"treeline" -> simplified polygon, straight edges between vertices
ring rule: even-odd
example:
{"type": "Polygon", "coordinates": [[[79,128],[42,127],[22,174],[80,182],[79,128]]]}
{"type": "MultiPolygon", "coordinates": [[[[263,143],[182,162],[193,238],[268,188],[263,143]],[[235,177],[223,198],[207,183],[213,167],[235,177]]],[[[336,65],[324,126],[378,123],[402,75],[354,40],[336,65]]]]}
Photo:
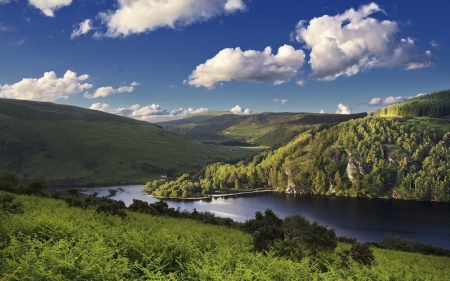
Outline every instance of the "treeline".
{"type": "Polygon", "coordinates": [[[159,180],[146,184],[146,191],[162,197],[187,197],[211,194],[216,189],[270,188],[280,192],[291,192],[305,194],[314,194],[350,196],[389,197],[405,199],[450,202],[450,132],[443,135],[438,134],[431,129],[411,125],[400,119],[391,119],[376,117],[368,117],[362,119],[347,121],[331,127],[321,125],[299,135],[295,139],[279,149],[258,154],[250,161],[242,161],[236,164],[216,163],[208,165],[195,175],[185,175],[173,181],[159,180]]]}
{"type": "Polygon", "coordinates": [[[418,117],[425,116],[434,118],[450,117],[450,90],[445,90],[409,99],[402,102],[379,109],[373,112],[369,113],[370,116],[403,116],[418,117]]]}

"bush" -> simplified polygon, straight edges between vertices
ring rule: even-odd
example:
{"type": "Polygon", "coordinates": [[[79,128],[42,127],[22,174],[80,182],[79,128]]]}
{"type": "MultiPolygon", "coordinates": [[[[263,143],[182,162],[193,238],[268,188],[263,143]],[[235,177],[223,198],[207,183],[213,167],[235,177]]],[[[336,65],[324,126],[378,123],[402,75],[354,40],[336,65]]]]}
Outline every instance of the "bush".
{"type": "Polygon", "coordinates": [[[358,242],[353,244],[350,250],[345,250],[344,253],[345,255],[349,256],[355,261],[361,264],[369,266],[372,264],[375,258],[372,251],[367,243],[360,243],[358,242]]]}
{"type": "Polygon", "coordinates": [[[18,201],[15,201],[15,197],[12,194],[8,193],[2,193],[4,194],[0,194],[0,204],[1,212],[5,214],[22,214],[24,213],[23,206],[22,202],[18,201]]]}
{"type": "Polygon", "coordinates": [[[0,173],[0,190],[12,192],[18,187],[19,183],[19,177],[12,171],[6,170],[2,170],[0,173]]]}

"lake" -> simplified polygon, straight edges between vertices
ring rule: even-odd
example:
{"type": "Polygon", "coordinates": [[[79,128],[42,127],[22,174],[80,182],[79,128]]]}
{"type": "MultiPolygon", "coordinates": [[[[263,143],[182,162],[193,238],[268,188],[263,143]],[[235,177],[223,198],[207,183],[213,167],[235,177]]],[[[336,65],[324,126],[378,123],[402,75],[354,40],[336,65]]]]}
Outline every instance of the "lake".
{"type": "MultiPolygon", "coordinates": [[[[242,195],[235,197],[222,197],[196,201],[166,200],[170,207],[191,211],[195,208],[199,212],[207,211],[222,217],[229,217],[236,221],[243,222],[254,217],[256,211],[264,212],[269,207],[281,218],[292,215],[299,214],[311,221],[315,221],[334,229],[339,236],[355,237],[362,242],[372,241],[379,242],[387,233],[407,239],[418,241],[444,248],[450,250],[450,203],[404,201],[400,200],[314,196],[306,196],[272,193],[257,194],[242,195]]],[[[117,200],[123,200],[127,205],[131,204],[134,198],[153,203],[159,200],[148,196],[142,192],[143,185],[127,186],[80,188],[80,192],[86,195],[97,191],[100,197],[104,196],[117,200]]]]}

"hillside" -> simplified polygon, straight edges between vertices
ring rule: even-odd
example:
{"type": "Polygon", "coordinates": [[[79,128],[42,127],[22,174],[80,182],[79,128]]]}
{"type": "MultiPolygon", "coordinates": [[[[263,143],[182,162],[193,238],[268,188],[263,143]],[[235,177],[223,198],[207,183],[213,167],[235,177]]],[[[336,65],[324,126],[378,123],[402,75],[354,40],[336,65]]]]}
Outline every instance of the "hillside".
{"type": "Polygon", "coordinates": [[[154,181],[147,184],[148,191],[160,196],[194,196],[198,194],[210,194],[216,190],[237,189],[250,187],[257,188],[264,187],[288,193],[395,198],[402,199],[450,202],[450,130],[444,132],[446,127],[441,127],[441,132],[431,127],[427,127],[425,122],[414,122],[415,118],[393,118],[367,117],[340,123],[331,127],[317,126],[299,135],[286,145],[272,151],[264,152],[247,161],[242,161],[234,165],[219,163],[210,164],[204,169],[191,177],[184,176],[175,183],[154,181]]]}
{"type": "Polygon", "coordinates": [[[203,142],[213,142],[218,144],[229,143],[235,141],[242,142],[246,142],[252,145],[260,145],[273,147],[277,147],[288,142],[300,133],[305,131],[313,126],[320,124],[330,125],[335,124],[352,119],[365,117],[367,113],[353,114],[349,115],[333,114],[299,113],[269,113],[271,112],[248,115],[242,115],[226,114],[205,120],[193,119],[188,118],[182,122],[176,123],[168,122],[160,123],[164,128],[178,134],[187,136],[203,142]]]}
{"type": "Polygon", "coordinates": [[[368,114],[371,116],[398,117],[407,116],[412,117],[416,117],[445,118],[450,118],[450,90],[445,90],[425,95],[408,99],[402,102],[385,107],[374,111],[368,114]]]}
{"type": "Polygon", "coordinates": [[[67,185],[140,183],[157,178],[162,174],[180,174],[193,171],[206,163],[221,159],[242,158],[248,151],[236,149],[217,149],[202,145],[165,130],[156,125],[102,112],[71,106],[42,102],[0,99],[0,170],[7,169],[14,171],[27,181],[42,175],[52,184],[63,184],[67,185]]]}
{"type": "MultiPolygon", "coordinates": [[[[204,216],[203,221],[199,219],[174,218],[157,214],[152,215],[122,210],[125,218],[96,211],[95,207],[81,208],[71,207],[63,200],[22,195],[13,195],[15,209],[5,204],[0,205],[0,275],[3,280],[240,280],[437,280],[446,280],[450,278],[448,268],[450,258],[374,248],[372,267],[353,261],[354,256],[364,256],[361,252],[346,254],[351,245],[340,243],[333,251],[324,251],[316,255],[305,249],[301,243],[293,244],[288,237],[274,244],[274,248],[266,252],[255,251],[252,235],[225,225],[211,225],[214,220],[213,214],[196,212],[196,217],[204,216]],[[12,211],[20,209],[23,213],[12,211]]],[[[4,199],[11,195],[0,191],[0,198],[4,199]]],[[[315,224],[315,229],[322,232],[324,227],[315,224]]],[[[184,214],[172,209],[173,213],[184,214]]],[[[262,219],[268,216],[261,215],[262,219]]]]}

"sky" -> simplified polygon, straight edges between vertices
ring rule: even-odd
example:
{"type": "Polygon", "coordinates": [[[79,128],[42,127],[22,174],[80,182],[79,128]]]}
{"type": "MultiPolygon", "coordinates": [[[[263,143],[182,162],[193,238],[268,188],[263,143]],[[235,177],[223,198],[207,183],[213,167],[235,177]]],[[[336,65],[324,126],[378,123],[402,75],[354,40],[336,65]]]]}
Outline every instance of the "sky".
{"type": "Polygon", "coordinates": [[[450,37],[448,33],[450,1],[385,0],[372,2],[353,0],[334,1],[330,0],[304,1],[292,0],[6,0],[0,0],[0,97],[67,104],[108,112],[151,122],[160,122],[210,110],[224,110],[239,114],[248,114],[261,112],[314,112],[347,114],[370,111],[408,98],[450,88],[450,37]]]}

